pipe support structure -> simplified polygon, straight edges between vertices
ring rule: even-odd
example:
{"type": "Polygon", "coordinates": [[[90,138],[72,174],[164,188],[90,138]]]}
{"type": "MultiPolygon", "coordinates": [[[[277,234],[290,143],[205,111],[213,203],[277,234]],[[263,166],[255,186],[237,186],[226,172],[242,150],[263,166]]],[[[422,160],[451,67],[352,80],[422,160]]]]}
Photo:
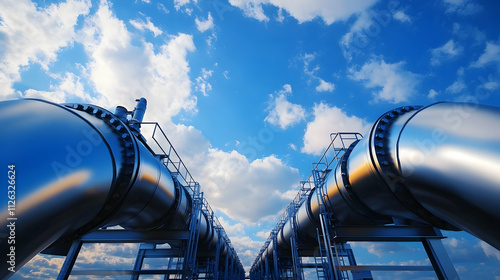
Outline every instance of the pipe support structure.
{"type": "MultiPolygon", "coordinates": [[[[405,106],[387,112],[374,123],[368,135],[349,146],[339,163],[325,178],[326,197],[323,202],[327,211],[333,214],[338,225],[361,226],[393,224],[398,225],[427,225],[446,230],[464,230],[500,250],[500,208],[498,202],[500,187],[500,108],[478,104],[440,102],[425,107],[417,106],[405,106]]],[[[316,239],[315,229],[319,228],[320,202],[315,188],[297,211],[277,232],[277,245],[270,241],[251,267],[257,267],[266,259],[272,257],[274,247],[290,250],[290,238],[293,234],[291,223],[296,218],[296,235],[304,242],[311,242],[316,239]]]]}
{"type": "MultiPolygon", "coordinates": [[[[2,148],[1,163],[4,169],[8,166],[15,166],[15,207],[8,208],[7,196],[1,196],[0,225],[1,278],[10,277],[5,252],[9,252],[12,245],[15,249],[15,272],[41,251],[65,255],[68,248],[60,245],[71,241],[93,230],[119,225],[125,229],[141,232],[160,230],[188,229],[192,216],[193,201],[190,194],[162,163],[161,159],[152,152],[139,131],[146,108],[146,100],[141,98],[130,121],[131,127],[127,121],[128,112],[122,107],[117,110],[117,115],[95,105],[69,104],[61,105],[41,100],[27,99],[0,102],[0,122],[2,133],[0,144],[2,148]],[[8,224],[15,223],[15,244],[8,243],[9,230],[8,224]]],[[[216,230],[203,210],[198,222],[199,250],[214,248],[220,239],[224,241],[220,246],[221,256],[229,255],[230,244],[226,244],[226,237],[219,237],[220,230],[216,230]]],[[[238,257],[232,251],[231,260],[238,257]]]]}

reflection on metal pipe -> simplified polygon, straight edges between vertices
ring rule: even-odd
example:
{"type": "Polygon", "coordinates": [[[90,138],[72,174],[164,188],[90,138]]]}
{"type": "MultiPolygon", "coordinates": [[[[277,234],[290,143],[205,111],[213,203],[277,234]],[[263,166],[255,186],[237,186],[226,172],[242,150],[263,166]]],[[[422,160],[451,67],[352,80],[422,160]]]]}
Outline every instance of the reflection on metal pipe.
{"type": "MultiPolygon", "coordinates": [[[[193,202],[189,193],[177,180],[173,180],[172,174],[150,150],[138,132],[146,107],[146,100],[141,97],[131,119],[132,130],[126,122],[129,112],[124,108],[117,109],[117,116],[104,109],[95,106],[75,104],[63,106],[44,101],[30,99],[0,102],[0,122],[2,134],[0,144],[2,148],[1,161],[2,166],[15,166],[16,177],[15,208],[15,272],[35,255],[57,241],[66,238],[72,239],[98,228],[118,225],[137,231],[148,231],[158,229],[187,229],[192,215],[193,202]]],[[[10,213],[7,208],[7,195],[1,197],[0,226],[2,260],[0,266],[0,278],[8,277],[8,264],[4,259],[11,246],[5,241],[9,234],[10,213]]],[[[199,224],[199,249],[216,244],[220,237],[206,216],[202,215],[199,224]]],[[[227,244],[221,250],[223,255],[228,249],[227,244]]]]}
{"type": "MultiPolygon", "coordinates": [[[[500,250],[500,208],[498,202],[500,195],[500,131],[497,127],[500,123],[500,108],[475,104],[455,103],[437,103],[426,107],[402,107],[386,113],[377,120],[366,137],[354,143],[344,155],[340,164],[330,172],[325,181],[327,196],[324,203],[341,225],[408,224],[424,224],[443,229],[467,231],[500,250]]],[[[319,207],[315,189],[298,210],[295,216],[297,223],[296,234],[303,242],[317,238],[315,230],[319,225],[319,207]]],[[[290,238],[293,234],[289,219],[278,232],[277,245],[273,240],[257,259],[254,266],[272,256],[275,247],[283,249],[290,248],[290,238]]]]}

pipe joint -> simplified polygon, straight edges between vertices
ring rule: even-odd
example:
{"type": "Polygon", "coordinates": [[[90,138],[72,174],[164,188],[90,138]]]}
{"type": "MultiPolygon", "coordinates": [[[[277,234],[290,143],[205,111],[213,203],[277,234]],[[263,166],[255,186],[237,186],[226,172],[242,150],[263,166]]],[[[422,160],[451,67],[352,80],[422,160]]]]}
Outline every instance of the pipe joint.
{"type": "Polygon", "coordinates": [[[340,165],[337,170],[340,170],[340,183],[338,186],[339,191],[343,198],[346,203],[356,214],[369,218],[371,220],[383,223],[387,222],[389,218],[386,216],[381,215],[375,212],[366,206],[357,196],[354,192],[351,184],[349,178],[348,163],[348,159],[355,146],[358,144],[359,140],[354,142],[353,142],[345,152],[340,163],[340,165]]]}
{"type": "Polygon", "coordinates": [[[371,136],[374,149],[371,149],[375,167],[385,183],[402,205],[422,219],[428,222],[433,226],[444,229],[456,229],[455,227],[434,215],[422,206],[414,197],[406,185],[404,177],[400,173],[397,168],[397,158],[393,158],[391,150],[395,144],[390,143],[391,139],[398,138],[400,135],[389,135],[394,132],[391,128],[395,122],[400,116],[411,113],[413,115],[423,108],[420,106],[405,106],[390,111],[381,116],[376,124],[371,136]]]}
{"type": "Polygon", "coordinates": [[[78,111],[85,112],[104,121],[108,126],[112,128],[120,142],[120,144],[123,150],[122,157],[122,165],[117,172],[115,183],[108,197],[105,205],[94,219],[84,226],[77,230],[76,234],[81,235],[101,225],[102,226],[104,221],[114,213],[126,195],[132,184],[137,163],[137,160],[135,156],[137,153],[137,148],[130,131],[124,124],[119,117],[114,115],[99,107],[93,105],[71,104],[64,104],[64,106],[74,109],[78,111]]]}

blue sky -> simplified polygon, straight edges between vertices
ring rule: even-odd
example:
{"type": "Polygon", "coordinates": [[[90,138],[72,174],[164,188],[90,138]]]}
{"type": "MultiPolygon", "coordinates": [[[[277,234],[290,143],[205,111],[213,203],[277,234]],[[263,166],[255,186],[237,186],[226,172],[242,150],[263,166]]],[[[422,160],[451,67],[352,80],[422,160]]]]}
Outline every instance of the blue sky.
{"type": "MultiPolygon", "coordinates": [[[[247,271],[286,206],[295,195],[301,181],[309,176],[312,162],[317,161],[328,144],[330,132],[353,131],[365,133],[376,118],[388,110],[405,105],[425,105],[440,101],[468,101],[500,106],[500,4],[496,1],[447,0],[440,1],[312,0],[172,0],[96,1],[84,0],[50,1],[0,0],[0,100],[33,97],[55,101],[92,103],[111,109],[118,105],[133,108],[135,98],[146,97],[149,102],[145,120],[160,122],[222,222],[247,271]]],[[[452,232],[444,243],[462,278],[500,279],[500,252],[467,234],[452,232]]],[[[360,263],[425,262],[414,250],[423,250],[400,245],[356,244],[360,263]]],[[[62,260],[40,255],[16,276],[47,278],[54,275],[62,260]]],[[[116,260],[93,252],[81,262],[100,264],[116,260]]],[[[115,257],[136,249],[128,245],[122,248],[100,248],[115,257]]]]}

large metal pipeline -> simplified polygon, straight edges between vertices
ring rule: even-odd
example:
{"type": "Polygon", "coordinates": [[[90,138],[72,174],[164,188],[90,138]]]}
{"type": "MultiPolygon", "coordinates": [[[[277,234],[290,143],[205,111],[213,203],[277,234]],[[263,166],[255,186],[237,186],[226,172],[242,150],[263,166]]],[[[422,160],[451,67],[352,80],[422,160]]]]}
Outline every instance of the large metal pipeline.
{"type": "MultiPolygon", "coordinates": [[[[142,120],[146,103],[145,99],[140,100],[133,116],[128,122],[119,107],[116,115],[96,106],[75,104],[64,106],[40,100],[27,99],[0,102],[0,123],[1,129],[0,146],[2,150],[0,160],[5,179],[12,174],[15,182],[8,195],[6,189],[0,200],[0,249],[1,255],[0,278],[10,277],[9,269],[14,262],[16,271],[34,256],[56,242],[77,237],[98,228],[118,225],[138,232],[159,229],[187,229],[193,206],[191,196],[170,173],[142,140],[138,125],[142,120]]],[[[208,247],[217,243],[219,235],[203,214],[199,222],[199,247],[208,247]]],[[[226,253],[227,243],[220,252],[226,253]]]]}
{"type": "MultiPolygon", "coordinates": [[[[426,107],[402,107],[386,113],[377,120],[366,137],[352,144],[334,170],[327,175],[324,186],[327,194],[324,205],[342,225],[404,224],[424,224],[443,229],[466,231],[500,250],[500,145],[500,108],[475,104],[455,103],[437,103],[426,107]]],[[[296,213],[296,235],[304,242],[315,239],[319,221],[320,207],[315,188],[296,213]]],[[[290,249],[290,239],[293,231],[290,220],[277,232],[277,245],[272,241],[257,259],[254,266],[273,255],[274,245],[281,249],[290,249]]]]}

